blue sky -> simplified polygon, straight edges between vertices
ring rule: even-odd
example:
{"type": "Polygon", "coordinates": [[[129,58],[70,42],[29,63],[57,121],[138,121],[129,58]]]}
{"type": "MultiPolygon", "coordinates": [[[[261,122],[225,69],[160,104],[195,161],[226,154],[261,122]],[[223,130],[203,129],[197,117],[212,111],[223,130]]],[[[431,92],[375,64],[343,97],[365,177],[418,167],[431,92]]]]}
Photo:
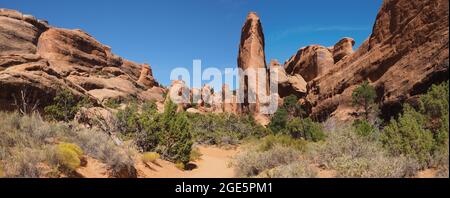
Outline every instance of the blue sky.
{"type": "Polygon", "coordinates": [[[296,53],[299,48],[312,44],[320,44],[326,46],[331,46],[344,36],[355,38],[358,46],[369,36],[382,0],[249,0],[129,0],[125,1],[115,0],[82,0],[72,1],[50,0],[0,0],[0,7],[14,9],[47,20],[53,26],[73,29],[78,28],[87,32],[103,43],[112,47],[113,52],[123,57],[139,63],[148,63],[152,65],[154,74],[158,81],[165,85],[170,85],[170,73],[172,68],[181,67],[192,68],[192,59],[202,59],[202,68],[209,67],[215,67],[222,69],[236,66],[241,29],[248,12],[256,11],[260,17],[263,25],[266,41],[266,60],[277,59],[283,62],[296,53]]]}

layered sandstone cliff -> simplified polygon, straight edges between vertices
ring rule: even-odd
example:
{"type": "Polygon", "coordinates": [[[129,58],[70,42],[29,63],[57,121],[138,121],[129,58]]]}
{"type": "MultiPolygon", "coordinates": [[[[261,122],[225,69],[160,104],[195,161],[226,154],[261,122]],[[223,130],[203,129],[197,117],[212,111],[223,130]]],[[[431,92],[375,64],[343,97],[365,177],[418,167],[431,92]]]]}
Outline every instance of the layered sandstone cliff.
{"type": "Polygon", "coordinates": [[[51,103],[57,92],[64,89],[71,91],[76,97],[87,96],[101,103],[109,99],[116,99],[137,98],[142,100],[163,99],[155,88],[159,86],[153,76],[149,65],[135,63],[122,58],[112,53],[111,48],[100,43],[88,34],[80,30],[69,30],[52,27],[45,21],[38,20],[34,17],[11,10],[0,9],[0,110],[13,109],[14,100],[22,92],[26,93],[28,97],[34,99],[41,108],[51,103]]]}
{"type": "Polygon", "coordinates": [[[351,105],[351,94],[355,87],[367,79],[376,88],[379,102],[384,116],[388,118],[400,111],[402,102],[414,100],[416,96],[427,90],[432,84],[448,80],[449,28],[448,24],[449,2],[445,0],[421,1],[397,0],[385,0],[375,22],[372,35],[353,53],[351,47],[354,43],[352,39],[346,38],[337,43],[332,49],[319,46],[310,46],[302,49],[285,64],[286,70],[289,74],[301,74],[308,83],[308,93],[306,99],[312,106],[312,112],[311,116],[322,121],[332,115],[344,120],[351,119],[351,115],[354,110],[351,105]]]}

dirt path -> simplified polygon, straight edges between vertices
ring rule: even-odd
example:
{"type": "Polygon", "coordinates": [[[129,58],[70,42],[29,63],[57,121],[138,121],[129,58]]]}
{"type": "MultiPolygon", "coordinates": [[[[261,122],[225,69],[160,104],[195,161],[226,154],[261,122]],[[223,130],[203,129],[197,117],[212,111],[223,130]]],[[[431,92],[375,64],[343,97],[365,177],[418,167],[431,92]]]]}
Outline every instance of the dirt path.
{"type": "Polygon", "coordinates": [[[186,171],[182,171],[176,168],[174,164],[163,160],[158,160],[156,163],[147,165],[143,164],[140,160],[137,160],[137,165],[138,172],[140,177],[149,178],[230,178],[234,177],[234,173],[233,168],[228,166],[232,157],[238,152],[238,149],[225,149],[214,147],[207,147],[202,146],[198,147],[201,154],[202,154],[201,159],[193,163],[194,166],[197,166],[194,169],[186,171]]]}

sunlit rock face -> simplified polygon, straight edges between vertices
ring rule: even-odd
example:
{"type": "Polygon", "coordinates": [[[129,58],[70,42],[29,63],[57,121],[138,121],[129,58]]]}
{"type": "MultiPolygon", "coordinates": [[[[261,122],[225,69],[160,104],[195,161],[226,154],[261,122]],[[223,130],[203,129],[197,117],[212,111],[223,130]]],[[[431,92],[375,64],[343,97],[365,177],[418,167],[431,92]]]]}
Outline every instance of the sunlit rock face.
{"type": "MultiPolygon", "coordinates": [[[[264,50],[265,44],[262,25],[260,19],[255,12],[249,13],[242,29],[239,48],[238,67],[244,71],[251,72],[255,72],[261,71],[267,74],[267,69],[264,50]]],[[[256,75],[246,75],[240,74],[240,89],[244,95],[244,100],[241,106],[243,112],[255,113],[259,113],[261,106],[260,95],[266,95],[268,91],[268,76],[263,77],[256,75]]]]}
{"type": "Polygon", "coordinates": [[[26,92],[26,97],[39,103],[39,109],[51,103],[56,94],[62,90],[67,90],[77,97],[88,97],[101,103],[111,99],[115,99],[162,100],[163,91],[156,89],[159,85],[154,78],[149,65],[132,62],[113,54],[110,47],[102,44],[90,35],[82,30],[71,30],[52,27],[45,21],[39,20],[32,16],[23,14],[17,11],[5,9],[0,9],[0,110],[14,110],[14,98],[21,94],[20,92],[26,92]]]}

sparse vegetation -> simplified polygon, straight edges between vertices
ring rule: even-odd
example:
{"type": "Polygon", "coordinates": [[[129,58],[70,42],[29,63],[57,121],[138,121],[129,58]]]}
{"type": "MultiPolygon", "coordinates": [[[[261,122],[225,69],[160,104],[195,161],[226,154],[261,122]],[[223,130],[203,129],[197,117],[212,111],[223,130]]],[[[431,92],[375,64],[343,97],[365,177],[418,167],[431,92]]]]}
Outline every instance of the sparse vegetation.
{"type": "Polygon", "coordinates": [[[121,100],[119,99],[109,99],[103,104],[107,107],[112,109],[116,109],[120,107],[121,103],[121,100]]]}
{"type": "Polygon", "coordinates": [[[127,137],[134,139],[138,147],[145,152],[158,152],[162,158],[174,162],[180,162],[186,164],[189,162],[190,154],[192,147],[191,126],[185,113],[177,113],[177,106],[170,100],[166,102],[165,110],[162,114],[158,114],[155,103],[146,103],[142,105],[140,113],[138,110],[139,108],[136,104],[132,104],[117,113],[117,128],[127,137]]]}
{"type": "Polygon", "coordinates": [[[251,148],[235,157],[234,163],[235,171],[238,177],[256,177],[265,171],[267,171],[278,167],[282,165],[287,165],[299,160],[300,154],[298,150],[292,148],[286,147],[279,145],[275,145],[270,149],[266,151],[260,151],[256,148],[251,148]]]}
{"type": "Polygon", "coordinates": [[[248,116],[238,116],[230,114],[208,114],[204,115],[196,114],[189,114],[188,116],[189,120],[192,124],[192,131],[191,131],[194,141],[200,144],[213,145],[235,145],[239,143],[244,139],[250,137],[262,137],[270,133],[263,126],[256,124],[252,117],[248,116]]]}
{"type": "Polygon", "coordinates": [[[81,107],[88,107],[92,105],[87,97],[81,98],[83,99],[78,99],[68,90],[61,90],[55,97],[52,105],[50,105],[44,108],[45,114],[49,119],[60,121],[64,121],[68,122],[72,120],[77,112],[79,111],[81,107]]]}
{"type": "Polygon", "coordinates": [[[317,142],[325,139],[325,135],[320,124],[313,122],[310,118],[302,119],[298,118],[294,118],[288,123],[287,127],[287,131],[290,136],[295,139],[302,139],[310,141],[317,142]]]}
{"type": "Polygon", "coordinates": [[[382,136],[382,140],[386,148],[395,156],[402,155],[408,156],[417,160],[423,169],[432,166],[440,167],[441,166],[448,166],[448,162],[442,162],[443,152],[448,154],[449,112],[448,107],[449,93],[449,85],[447,81],[441,85],[435,85],[430,89],[428,93],[420,97],[418,111],[409,105],[405,105],[403,113],[397,119],[393,119],[385,128],[382,136]]]}
{"type": "Polygon", "coordinates": [[[375,88],[370,85],[368,81],[364,81],[362,84],[353,91],[352,98],[353,105],[357,107],[359,109],[363,109],[364,118],[367,122],[368,121],[370,117],[369,116],[374,112],[376,107],[375,104],[375,100],[377,96],[375,88]]]}
{"type": "Polygon", "coordinates": [[[359,135],[348,126],[344,126],[329,132],[328,136],[326,141],[322,143],[311,145],[308,155],[318,164],[324,168],[337,171],[337,177],[374,177],[376,178],[385,177],[391,178],[392,177],[413,177],[417,170],[417,162],[412,159],[401,156],[397,157],[392,157],[383,149],[382,145],[365,137],[359,135]]]}
{"type": "Polygon", "coordinates": [[[0,129],[0,160],[3,164],[4,177],[23,177],[27,178],[48,177],[60,177],[60,168],[61,165],[72,170],[80,165],[77,160],[81,153],[88,155],[105,163],[111,172],[116,171],[118,167],[133,167],[134,163],[132,158],[134,154],[128,146],[117,146],[107,134],[99,131],[84,128],[74,123],[54,123],[44,121],[38,114],[26,115],[22,115],[18,113],[12,113],[0,112],[0,129]]]}

